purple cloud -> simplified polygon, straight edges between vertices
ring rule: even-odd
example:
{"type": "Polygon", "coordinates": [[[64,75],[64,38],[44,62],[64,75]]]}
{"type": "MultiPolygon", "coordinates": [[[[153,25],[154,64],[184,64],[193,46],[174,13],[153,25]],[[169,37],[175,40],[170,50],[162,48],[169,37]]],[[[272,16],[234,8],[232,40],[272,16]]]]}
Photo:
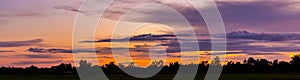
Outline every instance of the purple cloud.
{"type": "Polygon", "coordinates": [[[300,34],[281,34],[265,33],[259,33],[244,31],[234,31],[236,32],[231,32],[226,35],[227,38],[232,39],[241,39],[256,40],[271,41],[282,41],[295,40],[299,40],[300,38],[300,34]]]}
{"type": "Polygon", "coordinates": [[[170,34],[163,34],[159,35],[149,34],[142,34],[140,35],[139,35],[131,37],[124,38],[118,39],[103,39],[95,41],[81,41],[81,43],[97,42],[118,42],[133,41],[141,41],[145,42],[154,41],[164,41],[177,40],[175,39],[176,35],[170,34]]]}
{"type": "MultiPolygon", "coordinates": [[[[244,53],[250,55],[260,55],[265,53],[266,54],[271,54],[278,55],[278,53],[273,53],[276,52],[296,52],[300,51],[300,48],[294,43],[300,42],[299,40],[300,38],[300,34],[283,34],[263,33],[257,33],[245,31],[235,31],[237,32],[232,32],[227,34],[227,49],[228,51],[235,50],[241,50],[241,52],[228,52],[228,54],[237,54],[244,53]],[[292,44],[288,46],[273,46],[257,45],[254,44],[258,43],[268,43],[271,42],[275,42],[283,44],[292,44]]],[[[190,51],[199,50],[204,51],[208,51],[212,50],[211,45],[211,40],[207,40],[201,39],[203,40],[198,40],[198,42],[193,41],[189,42],[182,42],[182,43],[175,41],[168,43],[161,44],[159,45],[168,47],[166,50],[167,53],[174,53],[183,51],[181,50],[182,48],[184,52],[185,51],[190,51]],[[180,46],[180,44],[190,45],[194,44],[198,44],[199,45],[199,49],[195,49],[194,47],[185,46],[185,47],[180,46]]],[[[222,43],[217,43],[220,44],[224,44],[222,43]]]]}
{"type": "Polygon", "coordinates": [[[4,41],[0,42],[0,47],[13,47],[28,46],[37,45],[43,41],[42,39],[32,39],[34,40],[30,40],[18,41],[4,41]]]}
{"type": "Polygon", "coordinates": [[[19,55],[15,55],[15,56],[27,58],[46,58],[51,59],[60,58],[55,56],[50,55],[46,55],[42,54],[43,55],[39,54],[17,54],[19,55]]]}
{"type": "Polygon", "coordinates": [[[55,60],[51,61],[25,61],[15,62],[11,64],[22,65],[30,65],[35,64],[33,65],[40,64],[47,64],[60,63],[63,61],[61,60],[55,60]]]}
{"type": "Polygon", "coordinates": [[[84,52],[89,53],[100,52],[102,51],[97,50],[95,51],[91,49],[80,49],[74,50],[70,49],[66,49],[52,48],[48,49],[42,48],[30,48],[28,49],[27,50],[27,51],[37,53],[77,53],[84,52]]]}

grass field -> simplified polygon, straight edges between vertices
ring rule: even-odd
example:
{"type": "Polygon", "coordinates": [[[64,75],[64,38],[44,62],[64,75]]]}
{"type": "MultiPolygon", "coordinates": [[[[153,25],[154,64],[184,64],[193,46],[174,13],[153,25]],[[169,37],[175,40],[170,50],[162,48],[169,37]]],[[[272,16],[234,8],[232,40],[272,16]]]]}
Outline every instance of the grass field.
{"type": "MultiPolygon", "coordinates": [[[[300,78],[300,74],[294,75],[296,74],[246,74],[242,73],[240,74],[234,73],[236,74],[222,74],[219,80],[287,80],[295,78],[295,80],[299,80],[300,78]]],[[[0,80],[81,80],[77,77],[79,76],[71,75],[0,75],[0,80]]],[[[109,76],[111,77],[110,80],[146,80],[144,79],[136,79],[122,76],[118,75],[112,75],[114,76],[109,76]]],[[[168,80],[172,79],[172,76],[164,75],[159,75],[159,76],[151,78],[151,80],[168,80]]],[[[203,74],[198,74],[196,80],[203,80],[203,79],[205,75],[203,74]]]]}

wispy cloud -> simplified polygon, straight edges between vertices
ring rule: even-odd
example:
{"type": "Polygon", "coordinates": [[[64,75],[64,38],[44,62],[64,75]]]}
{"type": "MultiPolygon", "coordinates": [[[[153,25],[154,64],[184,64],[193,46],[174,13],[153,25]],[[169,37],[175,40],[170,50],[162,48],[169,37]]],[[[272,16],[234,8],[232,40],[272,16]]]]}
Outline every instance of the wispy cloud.
{"type": "MultiPolygon", "coordinates": [[[[273,54],[274,55],[280,55],[276,52],[295,52],[300,51],[295,43],[300,42],[299,40],[300,38],[300,34],[296,34],[288,33],[290,34],[268,33],[263,33],[244,31],[236,31],[232,32],[226,34],[228,39],[227,43],[217,43],[220,44],[227,44],[227,50],[228,50],[227,54],[240,54],[257,55],[264,54],[269,55],[273,54]],[[269,46],[272,44],[276,44],[272,42],[276,42],[278,44],[292,44],[288,46],[269,46]],[[240,50],[240,52],[229,52],[233,50],[240,50]],[[261,43],[265,43],[262,46],[261,43]]],[[[160,35],[156,35],[142,34],[143,35],[139,35],[127,38],[117,39],[106,39],[95,41],[86,41],[89,42],[123,42],[127,40],[134,41],[146,42],[153,41],[158,41],[162,42],[163,41],[165,43],[158,44],[155,46],[163,46],[167,47],[166,50],[167,53],[173,53],[182,52],[182,48],[185,51],[193,51],[197,50],[206,51],[211,51],[212,49],[212,44],[210,39],[199,39],[198,42],[194,41],[186,42],[178,42],[175,35],[164,34],[160,35]],[[195,47],[191,47],[187,46],[183,47],[179,45],[181,44],[190,45],[198,44],[199,45],[199,49],[195,49],[195,47]],[[163,40],[168,40],[166,41],[163,40]]],[[[129,48],[130,51],[141,52],[149,52],[150,48],[155,45],[137,45],[133,48],[129,48]]],[[[128,48],[101,48],[100,51],[111,53],[110,50],[114,49],[115,50],[123,50],[128,48]]],[[[165,51],[159,51],[158,49],[157,53],[162,53],[165,51]]],[[[218,34],[218,38],[223,38],[225,37],[220,37],[218,34]]],[[[217,45],[217,47],[223,47],[218,45],[217,45]]]]}
{"type": "MultiPolygon", "coordinates": [[[[230,51],[226,54],[246,54],[250,55],[271,54],[278,55],[277,52],[296,52],[300,51],[300,49],[298,49],[296,45],[284,46],[285,47],[279,46],[272,46],[254,45],[257,43],[262,43],[260,42],[269,43],[267,42],[262,41],[248,40],[235,40],[229,39],[227,45],[227,50],[230,51]],[[240,52],[229,52],[233,50],[240,50],[240,52]]],[[[174,53],[181,52],[181,49],[184,49],[184,51],[192,51],[197,50],[193,47],[187,47],[189,46],[181,47],[179,42],[173,42],[168,44],[163,44],[163,46],[167,46],[168,48],[165,50],[169,53],[174,53]]],[[[198,50],[205,51],[210,51],[212,50],[211,41],[201,40],[198,41],[200,42],[186,42],[183,44],[197,44],[199,45],[199,49],[198,50]]],[[[284,43],[290,43],[288,42],[281,42],[284,43]]],[[[222,46],[218,46],[218,44],[217,43],[217,46],[220,47],[222,46]]]]}
{"type": "Polygon", "coordinates": [[[102,51],[96,50],[95,51],[91,49],[75,49],[77,50],[67,49],[53,48],[48,49],[42,48],[30,48],[28,49],[27,50],[27,51],[37,53],[81,53],[81,52],[85,53],[83,52],[87,53],[91,53],[98,52],[98,53],[102,51]]]}
{"type": "Polygon", "coordinates": [[[95,41],[81,41],[81,43],[97,42],[118,42],[133,41],[140,41],[144,42],[155,41],[165,41],[176,40],[176,35],[170,34],[163,34],[159,35],[149,34],[142,34],[140,35],[134,36],[125,38],[117,39],[103,39],[95,41]]]}
{"type": "Polygon", "coordinates": [[[274,33],[275,34],[271,33],[258,33],[246,31],[234,31],[236,32],[232,32],[228,33],[226,37],[230,39],[241,39],[256,40],[271,41],[282,41],[295,40],[299,40],[300,38],[300,34],[280,34],[276,33],[278,34],[274,33]]]}
{"type": "Polygon", "coordinates": [[[86,12],[78,10],[80,9],[78,8],[77,8],[69,6],[57,6],[52,8],[56,9],[60,9],[68,11],[75,12],[86,13],[86,12]]]}
{"type": "Polygon", "coordinates": [[[50,55],[42,54],[17,54],[19,55],[15,55],[15,56],[27,58],[38,58],[49,59],[53,59],[58,58],[60,57],[50,55]]]}
{"type": "Polygon", "coordinates": [[[26,51],[32,52],[41,53],[72,53],[72,50],[60,49],[53,48],[51,49],[37,48],[30,48],[26,51]]]}
{"type": "Polygon", "coordinates": [[[37,45],[43,41],[42,39],[34,39],[32,40],[17,41],[4,41],[0,42],[0,47],[15,47],[26,46],[30,46],[37,45]]]}
{"type": "Polygon", "coordinates": [[[4,18],[6,20],[1,21],[0,19],[0,26],[1,24],[4,25],[1,22],[5,21],[8,24],[14,23],[14,21],[19,19],[35,18],[41,18],[47,16],[48,18],[48,16],[52,17],[53,15],[57,15],[57,12],[53,11],[53,7],[55,6],[62,5],[72,4],[77,2],[81,0],[74,0],[70,1],[66,0],[46,0],[42,1],[38,0],[25,0],[27,1],[21,0],[1,0],[0,3],[0,18],[4,18]]]}
{"type": "Polygon", "coordinates": [[[49,64],[60,63],[63,61],[61,60],[46,61],[34,61],[30,60],[32,61],[25,61],[15,62],[11,64],[20,65],[30,65],[43,64],[49,64]]]}
{"type": "MultiPolygon", "coordinates": [[[[223,47],[218,45],[219,44],[227,44],[227,50],[228,50],[227,54],[239,54],[258,55],[262,55],[264,54],[269,55],[273,54],[274,55],[281,55],[277,53],[280,52],[296,52],[300,51],[300,49],[296,48],[299,46],[295,43],[299,42],[300,36],[300,34],[293,34],[265,33],[259,33],[244,31],[236,31],[227,34],[227,43],[218,43],[217,42],[216,47],[223,47]],[[229,51],[234,51],[232,50],[240,50],[240,52],[231,52],[229,51]]],[[[207,51],[211,51],[212,49],[212,44],[211,40],[207,39],[201,39],[197,41],[199,42],[194,41],[188,42],[183,42],[173,41],[168,43],[158,44],[161,46],[165,46],[167,47],[166,52],[169,53],[173,53],[182,52],[182,48],[185,51],[192,51],[196,50],[207,51]],[[180,46],[181,44],[190,45],[197,44],[199,45],[199,49],[195,49],[195,47],[184,46],[180,46]]]]}
{"type": "Polygon", "coordinates": [[[6,13],[8,14],[4,13],[0,13],[0,16],[3,17],[31,17],[36,16],[40,16],[43,14],[35,13],[25,13],[21,12],[18,12],[14,13],[6,13]]]}
{"type": "Polygon", "coordinates": [[[10,52],[14,52],[16,51],[8,50],[0,50],[0,53],[5,53],[10,52]]]}
{"type": "MultiPolygon", "coordinates": [[[[296,0],[285,1],[263,0],[265,1],[251,0],[246,1],[242,0],[216,0],[217,5],[224,20],[227,29],[230,29],[231,31],[236,30],[241,28],[246,29],[256,30],[271,31],[296,31],[299,29],[298,25],[300,18],[300,11],[298,7],[300,4],[300,2],[296,0]]],[[[137,6],[140,6],[146,3],[157,3],[166,5],[171,7],[175,9],[179,12],[190,22],[192,26],[199,28],[199,26],[206,26],[206,25],[202,17],[195,8],[186,1],[182,0],[178,1],[152,0],[116,0],[112,5],[108,7],[103,17],[109,19],[113,20],[117,20],[127,12],[130,11],[133,13],[128,15],[126,20],[132,22],[139,22],[158,23],[162,23],[160,22],[166,23],[180,25],[184,22],[180,21],[174,21],[174,13],[166,8],[157,8],[157,6],[149,6],[139,10],[131,10],[137,6]]],[[[74,7],[72,8],[67,6],[63,9],[70,11],[78,12],[78,7],[74,7]]],[[[209,10],[212,8],[204,3],[203,1],[204,5],[201,9],[205,10],[209,10]]],[[[95,14],[94,11],[89,11],[85,14],[95,14]]]]}

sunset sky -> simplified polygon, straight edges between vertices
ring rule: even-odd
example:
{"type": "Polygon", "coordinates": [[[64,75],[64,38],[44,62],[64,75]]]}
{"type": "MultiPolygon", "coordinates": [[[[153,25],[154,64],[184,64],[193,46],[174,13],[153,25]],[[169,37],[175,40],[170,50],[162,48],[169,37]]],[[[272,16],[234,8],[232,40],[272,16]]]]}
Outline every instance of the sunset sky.
{"type": "MultiPolygon", "coordinates": [[[[111,49],[121,50],[126,48],[130,48],[130,54],[134,62],[141,65],[146,65],[150,63],[149,50],[158,45],[159,49],[154,49],[154,52],[160,52],[165,49],[167,58],[167,62],[171,62],[180,61],[180,49],[178,46],[178,42],[171,29],[168,28],[169,25],[162,24],[162,22],[174,25],[179,27],[173,30],[184,33],[194,29],[198,42],[201,51],[194,51],[182,52],[191,57],[196,55],[200,55],[200,60],[208,60],[211,56],[209,31],[202,17],[193,6],[185,0],[115,0],[106,10],[99,23],[94,40],[93,35],[85,35],[80,42],[75,42],[84,45],[94,42],[100,64],[104,64],[109,62],[114,61],[111,49]],[[146,3],[153,3],[165,5],[176,10],[185,17],[192,27],[188,28],[180,21],[175,21],[172,12],[162,6],[147,6],[146,3]],[[127,33],[126,30],[136,28],[136,25],[143,26],[133,33],[127,33]],[[126,43],[125,39],[131,39],[129,45],[121,45],[126,43]],[[117,25],[121,31],[112,32],[117,25]],[[111,47],[111,43],[118,43],[120,46],[111,47]],[[137,10],[136,6],[144,6],[137,10]],[[122,17],[125,13],[127,17],[122,17]],[[118,26],[117,23],[123,24],[118,26]],[[121,17],[122,21],[120,22],[121,17]]],[[[82,13],[89,17],[95,17],[97,11],[89,10],[79,10],[81,4],[84,0],[0,0],[0,7],[0,66],[17,66],[21,67],[35,65],[45,67],[56,65],[60,63],[74,63],[72,49],[72,36],[74,24],[78,13],[82,13]]],[[[241,61],[249,57],[264,58],[271,60],[278,59],[284,61],[289,61],[291,56],[295,54],[300,54],[300,32],[300,0],[215,0],[224,22],[227,39],[227,55],[222,57],[226,57],[226,61],[241,61]]],[[[90,49],[82,48],[75,53],[92,53],[90,49]]],[[[199,9],[208,10],[212,8],[204,2],[199,9]]],[[[99,4],[105,0],[89,0],[99,4]]],[[[191,36],[182,34],[181,36],[188,40],[191,36]]],[[[120,56],[126,53],[119,53],[120,56]]],[[[129,62],[126,59],[123,63],[129,62]]],[[[224,37],[215,37],[219,39],[224,37]]],[[[184,58],[189,60],[189,57],[184,58]]]]}

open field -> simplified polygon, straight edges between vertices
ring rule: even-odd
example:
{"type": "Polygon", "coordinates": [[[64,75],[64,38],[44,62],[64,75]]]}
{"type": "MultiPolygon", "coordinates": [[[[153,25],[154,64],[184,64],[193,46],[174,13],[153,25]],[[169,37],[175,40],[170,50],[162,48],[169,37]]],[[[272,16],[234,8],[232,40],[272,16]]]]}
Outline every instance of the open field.
{"type": "MultiPolygon", "coordinates": [[[[219,80],[287,80],[295,78],[296,80],[300,79],[300,74],[294,75],[296,74],[255,74],[243,73],[239,74],[235,73],[233,74],[222,74],[219,80]]],[[[0,80],[79,80],[78,76],[72,75],[0,75],[0,80]]],[[[135,79],[131,77],[126,77],[119,75],[112,75],[114,76],[109,76],[111,77],[110,80],[146,80],[144,79],[135,79]]],[[[151,78],[151,80],[168,80],[172,79],[172,76],[164,75],[159,75],[159,76],[151,78]]],[[[205,75],[203,74],[198,74],[196,80],[203,80],[203,79],[205,75]]]]}

